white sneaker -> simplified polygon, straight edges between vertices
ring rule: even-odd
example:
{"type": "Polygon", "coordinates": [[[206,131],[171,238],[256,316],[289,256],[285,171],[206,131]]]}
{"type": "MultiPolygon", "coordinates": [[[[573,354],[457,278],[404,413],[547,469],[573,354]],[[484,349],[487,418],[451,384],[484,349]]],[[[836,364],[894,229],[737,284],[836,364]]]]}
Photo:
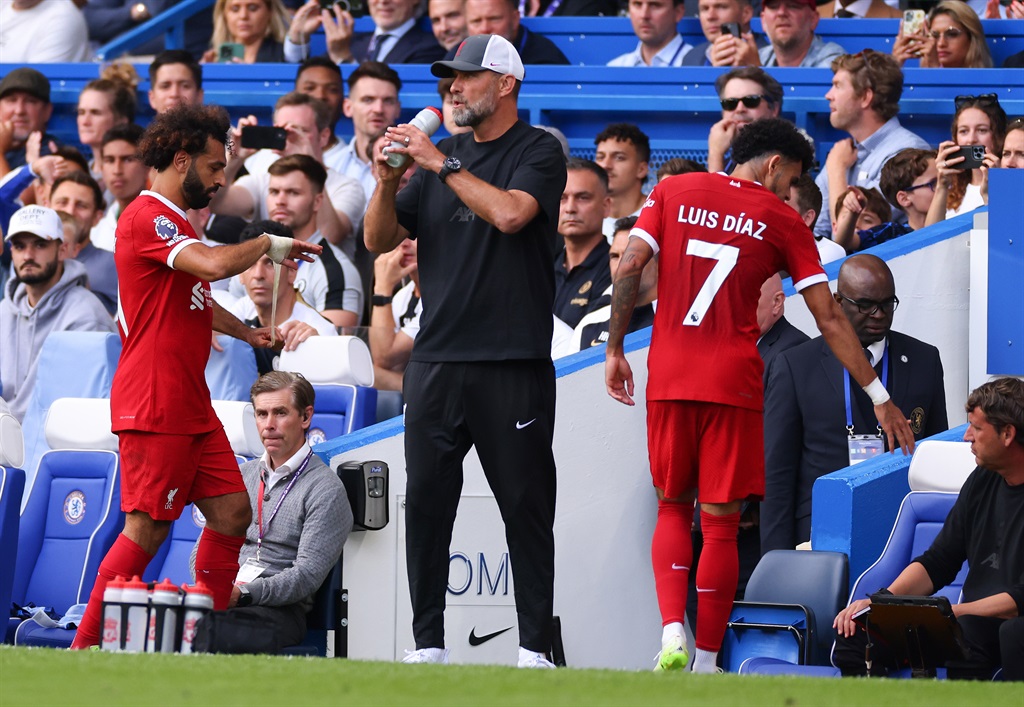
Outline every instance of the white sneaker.
{"type": "Polygon", "coordinates": [[[519,668],[553,669],[557,667],[542,654],[532,651],[526,649],[520,648],[518,664],[519,668]]]}
{"type": "Polygon", "coordinates": [[[415,650],[405,650],[406,655],[401,662],[408,664],[420,663],[449,664],[449,649],[445,648],[426,648],[415,650]]]}

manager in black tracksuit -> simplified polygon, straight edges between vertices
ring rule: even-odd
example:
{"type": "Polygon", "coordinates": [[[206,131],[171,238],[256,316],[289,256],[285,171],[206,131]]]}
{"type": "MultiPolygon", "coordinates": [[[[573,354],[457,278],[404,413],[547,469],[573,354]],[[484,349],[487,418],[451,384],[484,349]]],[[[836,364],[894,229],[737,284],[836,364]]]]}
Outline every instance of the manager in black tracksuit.
{"type": "Polygon", "coordinates": [[[553,259],[560,199],[566,180],[565,162],[557,139],[518,120],[516,96],[525,72],[513,45],[497,35],[476,35],[461,43],[456,59],[432,64],[436,76],[452,76],[455,121],[473,130],[433,145],[425,134],[409,124],[388,130],[388,139],[408,146],[396,151],[411,155],[420,167],[400,195],[395,192],[403,169],[391,169],[379,156],[375,165],[380,181],[370,201],[364,222],[366,246],[375,253],[391,250],[406,237],[418,238],[418,262],[423,308],[420,328],[404,378],[406,462],[406,549],[416,649],[405,659],[409,662],[447,662],[444,637],[444,613],[451,535],[461,490],[463,458],[474,444],[502,516],[514,576],[520,638],[520,667],[552,667],[542,654],[550,649],[553,604],[555,468],[551,447],[554,421],[555,383],[550,351],[554,289],[553,259]]]}

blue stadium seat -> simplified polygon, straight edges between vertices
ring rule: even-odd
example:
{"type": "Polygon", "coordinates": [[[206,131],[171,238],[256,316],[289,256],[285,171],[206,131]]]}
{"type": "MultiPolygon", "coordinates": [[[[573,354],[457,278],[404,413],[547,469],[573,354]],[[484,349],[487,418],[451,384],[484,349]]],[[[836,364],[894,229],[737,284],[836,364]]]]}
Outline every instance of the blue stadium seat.
{"type": "Polygon", "coordinates": [[[60,398],[109,398],[112,380],[121,350],[121,342],[118,333],[63,331],[49,334],[39,354],[38,375],[23,423],[25,438],[25,469],[27,476],[26,487],[30,488],[41,455],[53,446],[47,444],[45,425],[49,410],[54,401],[60,398]]]}
{"type": "Polygon", "coordinates": [[[12,467],[0,466],[0,608],[11,608],[12,585],[18,551],[19,531],[19,512],[25,481],[24,470],[12,467]]]}
{"type": "Polygon", "coordinates": [[[744,602],[735,602],[722,650],[723,668],[736,672],[745,660],[752,657],[771,657],[797,664],[826,664],[832,643],[831,624],[834,617],[846,603],[848,580],[847,558],[843,553],[785,550],[768,552],[757,565],[747,585],[744,602]]]}
{"type": "Polygon", "coordinates": [[[377,390],[369,387],[337,384],[339,385],[314,385],[316,396],[315,410],[307,436],[312,445],[340,436],[376,423],[377,411],[377,390]]]}
{"type": "Polygon", "coordinates": [[[250,388],[259,376],[252,346],[242,341],[223,334],[217,337],[218,344],[225,350],[220,352],[211,349],[210,357],[206,369],[206,379],[213,400],[248,401],[250,388]]]}
{"type": "MultiPolygon", "coordinates": [[[[72,605],[87,602],[100,562],[122,528],[123,518],[120,508],[119,462],[116,453],[104,450],[52,450],[43,454],[21,517],[18,554],[13,581],[12,600],[22,606],[32,602],[37,606],[50,607],[62,616],[72,605]]],[[[62,640],[56,644],[45,638],[38,642],[27,639],[17,643],[28,645],[70,645],[74,632],[56,629],[62,640]]],[[[9,622],[7,637],[9,643],[13,636],[9,622]]]]}

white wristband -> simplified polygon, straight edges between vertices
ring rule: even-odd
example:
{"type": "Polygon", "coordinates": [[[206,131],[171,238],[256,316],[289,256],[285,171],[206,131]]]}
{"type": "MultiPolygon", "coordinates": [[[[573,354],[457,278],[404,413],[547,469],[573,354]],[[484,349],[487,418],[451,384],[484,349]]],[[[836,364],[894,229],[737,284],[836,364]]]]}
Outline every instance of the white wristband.
{"type": "Polygon", "coordinates": [[[288,257],[291,251],[294,239],[270,234],[264,233],[270,240],[271,245],[267,253],[268,257],[274,262],[280,264],[288,257]]]}
{"type": "Polygon", "coordinates": [[[873,405],[877,406],[885,403],[890,400],[890,396],[881,381],[877,377],[868,385],[862,388],[868,394],[872,401],[873,405]]]}

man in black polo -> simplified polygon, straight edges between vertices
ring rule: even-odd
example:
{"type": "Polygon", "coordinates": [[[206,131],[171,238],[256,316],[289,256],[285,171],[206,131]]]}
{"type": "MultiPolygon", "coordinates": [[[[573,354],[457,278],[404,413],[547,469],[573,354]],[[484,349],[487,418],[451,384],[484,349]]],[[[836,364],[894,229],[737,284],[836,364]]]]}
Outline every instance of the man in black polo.
{"type": "Polygon", "coordinates": [[[592,161],[573,158],[568,161],[566,186],[561,198],[558,226],[558,233],[564,240],[564,248],[555,261],[554,270],[556,287],[553,313],[571,327],[575,327],[596,301],[612,283],[609,265],[609,244],[602,231],[603,222],[610,209],[610,198],[608,194],[608,176],[604,169],[592,161]]]}
{"type": "Polygon", "coordinates": [[[550,649],[553,604],[555,468],[551,447],[554,420],[555,384],[551,358],[554,248],[560,199],[566,180],[565,159],[556,138],[517,119],[517,97],[526,71],[513,45],[498,35],[476,35],[463,40],[454,59],[433,63],[432,72],[440,78],[452,77],[453,119],[472,130],[441,141],[436,148],[424,132],[407,123],[387,130],[390,152],[410,156],[420,166],[406,187],[395,197],[405,166],[389,167],[384,154],[374,155],[378,183],[363,221],[367,248],[377,253],[391,251],[406,237],[416,238],[424,315],[404,377],[406,466],[406,550],[416,648],[405,661],[445,663],[444,614],[451,535],[462,484],[462,460],[474,444],[506,525],[506,538],[514,574],[520,641],[520,667],[554,667],[543,655],[550,649]]]}

